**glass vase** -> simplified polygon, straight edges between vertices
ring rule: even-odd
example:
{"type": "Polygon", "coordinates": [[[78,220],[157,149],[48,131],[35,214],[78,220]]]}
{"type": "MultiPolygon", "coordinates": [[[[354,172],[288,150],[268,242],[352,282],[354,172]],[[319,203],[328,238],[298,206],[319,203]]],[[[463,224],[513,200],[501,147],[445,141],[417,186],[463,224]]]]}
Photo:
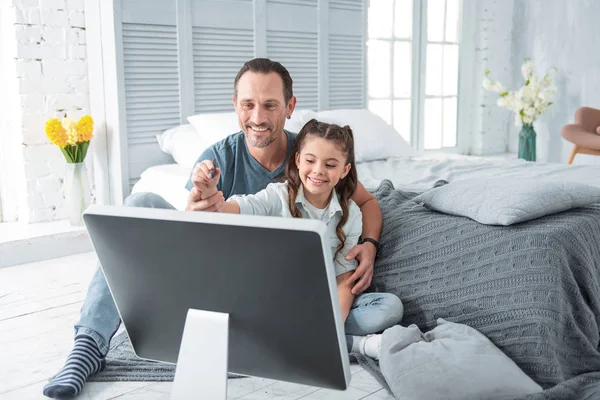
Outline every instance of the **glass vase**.
{"type": "Polygon", "coordinates": [[[536,161],[536,133],[532,125],[523,125],[519,134],[518,158],[523,159],[527,161],[536,161]]]}
{"type": "Polygon", "coordinates": [[[85,164],[82,162],[80,163],[67,163],[63,189],[65,198],[67,218],[72,226],[83,226],[84,223],[82,217],[83,211],[90,205],[91,195],[85,164]]]}

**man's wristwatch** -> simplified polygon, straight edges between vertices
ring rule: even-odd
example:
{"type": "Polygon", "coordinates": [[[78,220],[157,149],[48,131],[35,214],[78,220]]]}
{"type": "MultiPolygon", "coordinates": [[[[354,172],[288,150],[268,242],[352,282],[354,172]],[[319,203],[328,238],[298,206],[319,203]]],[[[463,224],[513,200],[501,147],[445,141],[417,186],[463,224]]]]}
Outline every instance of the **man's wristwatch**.
{"type": "Polygon", "coordinates": [[[380,245],[378,241],[372,238],[364,238],[360,237],[359,240],[359,244],[362,244],[366,242],[370,242],[371,243],[375,246],[376,250],[376,256],[379,252],[380,245]]]}

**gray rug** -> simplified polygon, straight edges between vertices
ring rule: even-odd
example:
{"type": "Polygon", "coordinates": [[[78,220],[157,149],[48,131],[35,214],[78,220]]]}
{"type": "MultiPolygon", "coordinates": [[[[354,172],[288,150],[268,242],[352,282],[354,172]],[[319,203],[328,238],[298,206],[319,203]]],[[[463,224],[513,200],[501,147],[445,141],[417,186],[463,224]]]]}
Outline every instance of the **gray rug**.
{"type": "MultiPolygon", "coordinates": [[[[109,352],[106,358],[107,364],[105,369],[101,372],[90,377],[87,381],[99,381],[103,382],[122,381],[173,381],[174,378],[176,365],[167,363],[149,361],[140,359],[136,356],[130,343],[126,332],[124,331],[115,336],[111,342],[109,352]]],[[[244,378],[245,376],[233,374],[229,374],[229,379],[244,378]]]]}

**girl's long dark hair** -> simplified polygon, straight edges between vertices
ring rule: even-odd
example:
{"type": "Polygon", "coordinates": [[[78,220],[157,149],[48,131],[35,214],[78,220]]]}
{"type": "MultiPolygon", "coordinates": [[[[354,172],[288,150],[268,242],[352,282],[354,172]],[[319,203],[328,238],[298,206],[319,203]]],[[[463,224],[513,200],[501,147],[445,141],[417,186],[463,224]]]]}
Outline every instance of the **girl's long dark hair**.
{"type": "Polygon", "coordinates": [[[296,208],[296,199],[299,188],[302,183],[299,175],[299,171],[295,161],[296,155],[300,153],[306,140],[309,135],[334,141],[342,152],[346,155],[346,161],[345,165],[349,163],[351,167],[349,173],[342,179],[338,183],[335,188],[342,210],[342,217],[336,228],[336,234],[340,242],[334,256],[335,258],[345,245],[346,236],[342,228],[348,220],[349,208],[349,203],[355,192],[358,181],[357,172],[355,163],[354,144],[353,133],[348,125],[342,127],[338,125],[320,122],[315,119],[310,119],[300,131],[296,139],[295,145],[286,166],[286,179],[288,180],[289,204],[290,213],[295,218],[301,218],[303,214],[296,208]]]}

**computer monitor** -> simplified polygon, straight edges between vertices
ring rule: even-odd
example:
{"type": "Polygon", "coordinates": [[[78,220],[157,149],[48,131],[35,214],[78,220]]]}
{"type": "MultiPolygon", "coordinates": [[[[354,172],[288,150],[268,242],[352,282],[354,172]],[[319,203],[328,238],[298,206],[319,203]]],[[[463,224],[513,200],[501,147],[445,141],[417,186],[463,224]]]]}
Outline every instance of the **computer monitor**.
{"type": "MultiPolygon", "coordinates": [[[[213,213],[95,205],[89,208],[83,217],[109,287],[136,354],[140,358],[174,363],[183,360],[182,336],[186,325],[187,350],[207,357],[187,356],[186,363],[197,363],[195,370],[214,371],[224,362],[223,377],[229,372],[342,390],[346,389],[349,381],[349,363],[337,292],[333,261],[325,226],[321,221],[213,213]],[[214,354],[222,341],[225,347],[225,353],[214,354]],[[194,311],[209,312],[199,315],[194,311]]],[[[177,365],[174,391],[184,374],[177,365]]],[[[185,375],[196,373],[188,370],[185,375]]]]}

